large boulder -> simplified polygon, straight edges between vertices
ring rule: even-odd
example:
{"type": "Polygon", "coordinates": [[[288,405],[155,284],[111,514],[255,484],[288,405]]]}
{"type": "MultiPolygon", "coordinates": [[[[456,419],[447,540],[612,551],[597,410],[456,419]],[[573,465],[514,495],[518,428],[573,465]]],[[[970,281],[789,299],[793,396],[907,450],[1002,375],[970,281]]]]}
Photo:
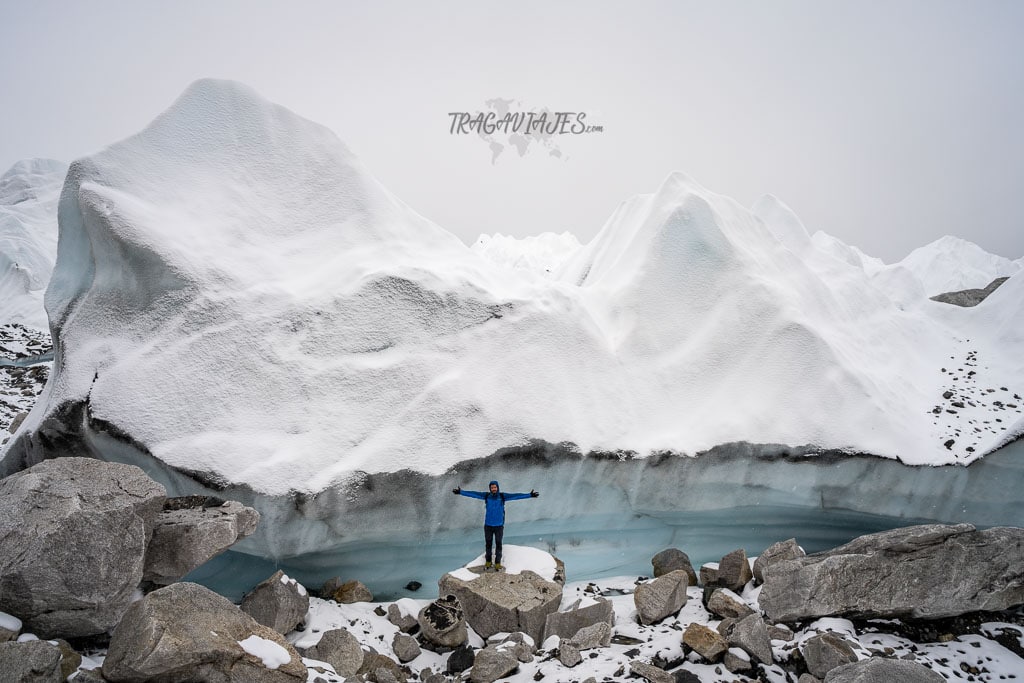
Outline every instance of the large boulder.
{"type": "Polygon", "coordinates": [[[475,683],[490,683],[509,674],[519,666],[519,662],[514,653],[514,647],[507,645],[490,646],[477,651],[470,674],[470,682],[475,683]]]}
{"type": "Polygon", "coordinates": [[[729,645],[737,647],[756,658],[761,662],[769,665],[772,661],[772,652],[770,638],[766,625],[759,614],[751,614],[735,622],[729,630],[726,636],[729,645]]]}
{"type": "Polygon", "coordinates": [[[840,634],[829,632],[825,632],[808,639],[800,648],[809,673],[820,679],[825,678],[826,674],[837,667],[857,661],[858,657],[850,641],[840,634]]]}
{"type": "Polygon", "coordinates": [[[841,665],[833,669],[825,676],[824,683],[945,683],[946,679],[937,672],[919,663],[905,660],[878,658],[871,658],[853,663],[841,665]]]}
{"type": "Polygon", "coordinates": [[[754,577],[744,549],[738,549],[722,557],[718,567],[716,581],[718,586],[730,589],[735,592],[741,592],[746,584],[754,577]]]}
{"type": "Polygon", "coordinates": [[[114,631],[102,669],[104,678],[114,683],[176,683],[181,681],[200,680],[209,683],[303,683],[307,680],[307,671],[298,653],[275,631],[258,623],[226,599],[204,587],[191,583],[176,583],[151,593],[130,607],[114,631]]]}
{"type": "Polygon", "coordinates": [[[37,640],[26,642],[10,642],[0,643],[0,681],[14,683],[61,683],[66,679],[62,674],[61,666],[62,654],[58,647],[46,641],[37,640]]]}
{"type": "Polygon", "coordinates": [[[566,609],[562,611],[557,611],[547,615],[542,642],[555,635],[563,639],[570,638],[585,627],[600,623],[614,624],[614,610],[611,602],[604,597],[592,598],[587,597],[576,600],[566,609]]]}
{"type": "Polygon", "coordinates": [[[458,598],[453,595],[447,595],[428,604],[421,609],[417,619],[424,639],[435,646],[450,648],[456,648],[465,643],[468,637],[467,624],[464,611],[458,598]]]}
{"type": "Polygon", "coordinates": [[[826,616],[844,616],[854,618],[940,618],[976,611],[997,611],[1024,603],[1024,529],[1002,527],[979,531],[969,524],[953,525],[923,525],[892,530],[860,537],[836,549],[767,566],[759,604],[770,621],[789,622],[826,616]]]}
{"type": "Polygon", "coordinates": [[[781,561],[796,559],[806,555],[805,551],[796,543],[795,539],[791,538],[784,541],[776,542],[764,550],[754,561],[752,571],[754,579],[759,584],[764,582],[764,568],[781,561]]]}
{"type": "Polygon", "coordinates": [[[259,584],[250,592],[244,596],[240,606],[241,610],[252,617],[258,622],[273,629],[279,633],[285,634],[291,631],[306,618],[310,602],[306,588],[279,570],[270,577],[259,584]]]}
{"type": "Polygon", "coordinates": [[[439,581],[439,592],[456,596],[464,611],[467,622],[480,636],[487,638],[498,632],[524,632],[537,642],[541,642],[548,615],[558,610],[562,597],[562,585],[544,578],[529,569],[518,573],[490,572],[475,574],[471,572],[447,573],[439,581]]]}
{"type": "Polygon", "coordinates": [[[25,629],[44,637],[77,637],[103,633],[116,626],[130,603],[132,594],[142,581],[147,546],[167,492],[136,466],[71,457],[48,460],[0,480],[0,609],[23,620],[25,629]]]}
{"type": "Polygon", "coordinates": [[[696,586],[698,582],[698,578],[690,560],[686,553],[676,548],[668,548],[654,555],[651,560],[654,578],[656,578],[676,570],[682,570],[687,573],[689,585],[696,586]]]}
{"type": "Polygon", "coordinates": [[[323,633],[320,640],[313,646],[303,651],[303,656],[330,664],[341,677],[348,677],[355,676],[363,664],[364,652],[360,643],[357,638],[344,628],[329,630],[323,633]]]}
{"type": "Polygon", "coordinates": [[[224,501],[203,496],[190,496],[168,499],[159,515],[147,550],[143,578],[154,585],[169,585],[227,549],[236,542],[250,535],[255,531],[259,521],[259,513],[254,509],[233,501],[224,501]]]}
{"type": "Polygon", "coordinates": [[[640,622],[645,625],[653,624],[680,610],[687,600],[688,575],[684,570],[676,570],[648,582],[638,585],[634,593],[634,601],[640,622]]]}
{"type": "Polygon", "coordinates": [[[708,661],[713,662],[722,656],[728,649],[728,643],[722,635],[705,625],[694,622],[689,625],[684,632],[682,638],[683,643],[708,661]]]}

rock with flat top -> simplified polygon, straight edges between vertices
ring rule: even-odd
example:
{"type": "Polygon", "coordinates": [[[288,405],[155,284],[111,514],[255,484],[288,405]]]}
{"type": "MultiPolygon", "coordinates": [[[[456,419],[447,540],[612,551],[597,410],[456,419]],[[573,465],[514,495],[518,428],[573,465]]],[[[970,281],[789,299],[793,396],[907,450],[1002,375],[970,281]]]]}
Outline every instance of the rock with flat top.
{"type": "Polygon", "coordinates": [[[942,618],[977,611],[1000,611],[1024,603],[1024,528],[998,527],[979,531],[969,524],[947,525],[931,524],[903,528],[862,536],[843,546],[797,559],[781,561],[766,568],[759,603],[767,618],[774,622],[792,622],[829,616],[856,618],[942,618]]]}

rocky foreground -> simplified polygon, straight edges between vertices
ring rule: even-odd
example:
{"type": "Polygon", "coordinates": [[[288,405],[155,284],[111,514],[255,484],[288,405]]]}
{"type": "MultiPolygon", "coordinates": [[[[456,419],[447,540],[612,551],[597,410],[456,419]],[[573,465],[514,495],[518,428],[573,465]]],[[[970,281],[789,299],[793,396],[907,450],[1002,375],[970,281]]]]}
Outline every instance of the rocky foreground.
{"type": "Polygon", "coordinates": [[[741,548],[696,570],[682,549],[666,549],[652,558],[652,576],[566,584],[562,562],[533,548],[506,547],[506,572],[486,572],[474,561],[439,578],[439,598],[378,603],[360,581],[331,579],[311,597],[304,586],[279,571],[251,590],[239,605],[181,577],[256,529],[258,513],[237,503],[208,498],[172,498],[137,467],[81,458],[62,458],[42,463],[0,481],[0,683],[65,681],[118,683],[416,681],[510,681],[589,682],[641,679],[655,683],[761,680],[795,683],[873,681],[996,681],[1024,677],[1024,528],[977,529],[968,524],[916,526],[869,535],[825,552],[807,556],[793,539],[774,544],[753,560],[741,548]]]}

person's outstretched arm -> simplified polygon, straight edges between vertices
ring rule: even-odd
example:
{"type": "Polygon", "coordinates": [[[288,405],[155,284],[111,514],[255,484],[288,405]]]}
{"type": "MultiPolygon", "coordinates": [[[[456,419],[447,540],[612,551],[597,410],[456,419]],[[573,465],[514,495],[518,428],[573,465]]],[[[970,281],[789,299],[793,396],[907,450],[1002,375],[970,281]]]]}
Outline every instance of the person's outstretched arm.
{"type": "Polygon", "coordinates": [[[527,493],[505,493],[504,496],[506,501],[513,500],[525,499],[530,498],[535,498],[539,496],[539,492],[532,490],[527,493]]]}
{"type": "Polygon", "coordinates": [[[487,495],[487,492],[479,491],[473,491],[461,489],[461,487],[456,487],[453,491],[454,494],[460,495],[472,498],[484,499],[487,495]]]}

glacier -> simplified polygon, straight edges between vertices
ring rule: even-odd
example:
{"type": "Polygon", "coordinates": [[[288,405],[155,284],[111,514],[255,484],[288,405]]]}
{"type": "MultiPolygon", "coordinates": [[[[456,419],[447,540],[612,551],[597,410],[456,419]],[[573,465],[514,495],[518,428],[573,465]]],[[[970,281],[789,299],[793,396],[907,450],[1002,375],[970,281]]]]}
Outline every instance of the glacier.
{"type": "Polygon", "coordinates": [[[58,234],[56,215],[58,201],[68,165],[59,161],[48,159],[28,159],[16,163],[0,177],[0,324],[18,323],[41,331],[49,328],[43,304],[43,295],[49,281],[54,264],[58,234]]]}
{"type": "Polygon", "coordinates": [[[257,556],[306,580],[343,567],[397,591],[407,561],[425,566],[476,550],[480,510],[444,499],[456,484],[478,489],[495,477],[509,490],[539,489],[543,496],[511,509],[508,541],[552,549],[594,575],[632,564],[634,557],[675,543],[701,559],[716,559],[723,539],[762,549],[795,524],[832,544],[906,520],[967,521],[983,526],[1022,523],[1016,488],[1024,370],[1024,278],[1014,275],[981,304],[968,310],[927,300],[937,283],[926,278],[941,267],[952,273],[960,251],[977,279],[1021,265],[945,238],[890,266],[819,231],[812,236],[784,202],[767,195],[749,209],[675,172],[654,192],[625,200],[587,245],[566,234],[518,240],[495,234],[470,247],[390,194],[333,133],[235,83],[202,79],[144,130],[68,167],[59,200],[59,242],[44,301],[55,349],[54,370],[40,399],[0,455],[0,475],[61,455],[86,455],[141,465],[173,495],[203,493],[236,499],[261,510],[262,527],[208,575],[235,576],[257,556]]]}

